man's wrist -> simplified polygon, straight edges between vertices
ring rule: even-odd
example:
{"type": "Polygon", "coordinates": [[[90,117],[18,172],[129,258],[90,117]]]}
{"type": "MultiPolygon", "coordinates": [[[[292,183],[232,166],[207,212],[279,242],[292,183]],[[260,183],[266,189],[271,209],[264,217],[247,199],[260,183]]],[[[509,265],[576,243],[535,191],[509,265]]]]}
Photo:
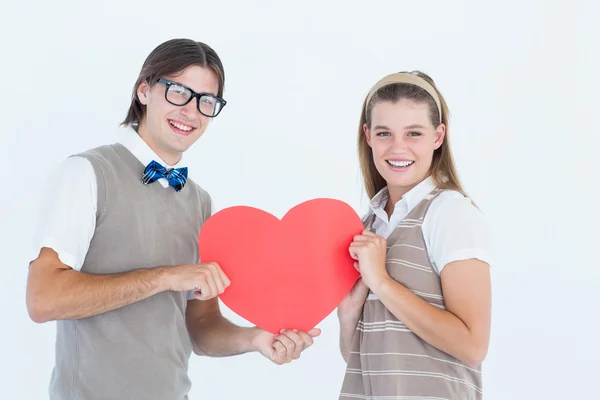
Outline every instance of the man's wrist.
{"type": "Polygon", "coordinates": [[[155,273],[152,278],[153,281],[158,293],[170,290],[171,286],[171,278],[172,274],[171,267],[159,267],[152,270],[155,273]]]}
{"type": "Polygon", "coordinates": [[[257,338],[261,331],[261,329],[255,326],[255,327],[242,328],[245,339],[245,346],[244,352],[255,352],[259,350],[255,339],[257,338]]]}

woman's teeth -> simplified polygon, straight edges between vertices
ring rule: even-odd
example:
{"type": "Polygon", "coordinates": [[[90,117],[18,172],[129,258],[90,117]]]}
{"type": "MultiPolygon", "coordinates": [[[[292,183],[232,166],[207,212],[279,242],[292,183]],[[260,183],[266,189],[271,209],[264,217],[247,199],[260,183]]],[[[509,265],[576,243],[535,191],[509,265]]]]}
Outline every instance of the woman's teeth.
{"type": "Polygon", "coordinates": [[[389,165],[396,167],[406,167],[411,165],[415,162],[413,161],[400,161],[386,160],[389,165]]]}
{"type": "Polygon", "coordinates": [[[188,131],[188,132],[192,130],[193,128],[189,126],[183,125],[173,121],[169,121],[171,125],[183,131],[188,131]]]}

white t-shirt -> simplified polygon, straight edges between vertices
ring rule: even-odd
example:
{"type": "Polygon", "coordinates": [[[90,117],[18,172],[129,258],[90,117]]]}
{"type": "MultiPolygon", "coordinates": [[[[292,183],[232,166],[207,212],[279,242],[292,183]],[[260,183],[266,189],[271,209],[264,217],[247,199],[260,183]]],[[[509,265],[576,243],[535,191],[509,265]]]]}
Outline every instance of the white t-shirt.
{"type": "MultiPolygon", "coordinates": [[[[482,212],[472,204],[470,199],[455,191],[444,191],[433,200],[424,218],[422,228],[423,234],[430,260],[434,268],[439,274],[448,263],[455,261],[476,258],[491,265],[492,241],[491,230],[482,212]]],[[[424,199],[435,187],[433,179],[428,177],[404,195],[395,205],[394,211],[389,219],[385,211],[385,207],[389,198],[387,187],[381,190],[370,202],[370,206],[376,216],[373,226],[377,235],[387,238],[420,201],[424,199]]]]}
{"type": "MultiPolygon", "coordinates": [[[[58,255],[61,262],[75,270],[79,271],[82,266],[95,230],[97,202],[97,184],[95,172],[90,162],[86,158],[74,156],[66,159],[56,166],[51,173],[46,185],[37,231],[35,236],[31,259],[37,258],[42,247],[52,248],[58,255]]],[[[175,166],[167,165],[142,139],[133,128],[127,128],[122,131],[123,136],[119,142],[133,154],[143,165],[147,165],[153,160],[168,168],[178,168],[186,166],[183,157],[175,166]]],[[[161,184],[165,189],[170,186],[166,179],[162,178],[153,184],[161,184]]]]}

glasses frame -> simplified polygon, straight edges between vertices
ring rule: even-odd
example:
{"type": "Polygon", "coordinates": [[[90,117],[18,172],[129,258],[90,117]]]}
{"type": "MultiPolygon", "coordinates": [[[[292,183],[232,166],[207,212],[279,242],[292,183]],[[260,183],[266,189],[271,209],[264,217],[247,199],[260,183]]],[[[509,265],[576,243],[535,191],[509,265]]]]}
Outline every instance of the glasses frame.
{"type": "Polygon", "coordinates": [[[219,115],[227,103],[225,99],[214,95],[210,93],[198,93],[194,91],[194,90],[183,84],[162,78],[158,78],[157,82],[165,85],[165,100],[171,104],[178,106],[184,106],[186,105],[195,98],[197,99],[197,108],[200,113],[208,117],[213,118],[219,115]],[[183,104],[176,104],[169,100],[167,96],[169,89],[173,85],[177,85],[182,87],[190,91],[191,95],[189,99],[183,104]],[[200,101],[202,97],[210,97],[215,99],[222,105],[218,111],[215,115],[208,115],[200,110],[200,101]]]}

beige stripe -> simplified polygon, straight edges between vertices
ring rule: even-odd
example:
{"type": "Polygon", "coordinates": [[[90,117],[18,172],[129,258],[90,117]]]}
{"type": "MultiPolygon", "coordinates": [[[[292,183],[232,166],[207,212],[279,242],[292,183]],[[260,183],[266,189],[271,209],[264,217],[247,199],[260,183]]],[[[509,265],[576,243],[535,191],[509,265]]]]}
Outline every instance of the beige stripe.
{"type": "Polygon", "coordinates": [[[398,396],[394,395],[390,396],[370,396],[360,395],[356,394],[342,393],[340,398],[348,398],[368,400],[451,400],[447,398],[424,396],[398,396]]]}
{"type": "Polygon", "coordinates": [[[470,388],[475,390],[480,393],[482,392],[481,388],[464,379],[457,378],[444,374],[440,373],[420,371],[400,370],[355,370],[348,368],[347,372],[351,374],[359,374],[363,376],[414,376],[431,377],[436,378],[443,379],[468,386],[470,388]]]}
{"type": "MultiPolygon", "coordinates": [[[[371,292],[367,297],[367,301],[373,301],[377,300],[380,301],[380,300],[377,296],[377,295],[371,292]]],[[[441,309],[445,309],[447,308],[443,305],[434,303],[435,302],[427,302],[430,304],[441,309]]]]}
{"type": "MultiPolygon", "coordinates": [[[[362,356],[396,356],[419,357],[423,357],[427,358],[441,362],[448,363],[454,365],[458,367],[467,369],[477,374],[481,374],[480,370],[474,369],[469,367],[464,364],[430,356],[421,354],[401,353],[366,353],[362,356]]],[[[351,350],[350,354],[359,354],[361,353],[352,351],[351,350]]]]}

